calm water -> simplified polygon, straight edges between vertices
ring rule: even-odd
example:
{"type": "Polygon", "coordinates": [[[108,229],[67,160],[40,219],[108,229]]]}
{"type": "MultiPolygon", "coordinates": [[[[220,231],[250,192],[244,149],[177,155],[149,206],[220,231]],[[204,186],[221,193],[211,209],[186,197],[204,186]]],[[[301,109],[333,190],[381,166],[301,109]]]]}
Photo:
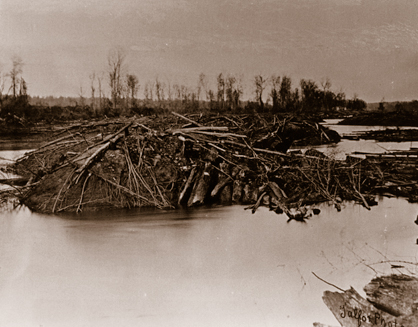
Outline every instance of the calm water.
{"type": "MultiPolygon", "coordinates": [[[[286,217],[261,208],[253,215],[240,206],[182,211],[110,211],[92,214],[53,216],[35,214],[24,208],[0,211],[0,326],[32,327],[79,326],[240,326],[312,326],[313,321],[338,326],[337,321],[322,302],[323,291],[334,289],[316,278],[311,272],[344,289],[354,286],[359,292],[378,273],[399,272],[390,268],[389,260],[418,262],[418,226],[414,224],[418,211],[418,205],[409,203],[404,200],[385,198],[369,211],[360,206],[348,203],[341,213],[325,205],[320,206],[321,214],[313,217],[305,224],[286,221],[286,217]]],[[[406,265],[410,273],[418,273],[413,265],[406,265]]],[[[17,153],[7,153],[12,159],[17,153]]]]}
{"type": "Polygon", "coordinates": [[[333,289],[313,276],[312,272],[344,289],[354,286],[359,291],[376,273],[365,264],[380,272],[390,272],[389,264],[374,264],[383,260],[404,260],[416,262],[418,229],[414,222],[418,207],[403,200],[385,199],[370,211],[356,205],[349,204],[340,212],[323,205],[321,214],[305,224],[293,222],[286,224],[286,218],[262,208],[254,215],[239,206],[232,207],[163,212],[122,211],[90,215],[56,217],[33,214],[25,208],[0,214],[0,326],[269,326],[310,326],[317,321],[337,326],[337,322],[323,303],[321,297],[324,290],[333,289]]]}
{"type": "MultiPolygon", "coordinates": [[[[338,144],[332,145],[327,145],[315,146],[314,148],[318,149],[329,155],[331,155],[338,159],[345,159],[347,154],[351,154],[356,151],[375,153],[382,153],[395,150],[408,150],[412,147],[418,148],[418,142],[377,142],[374,140],[362,140],[356,141],[343,139],[338,144]]],[[[383,130],[387,128],[397,128],[394,126],[367,126],[345,125],[337,125],[339,119],[328,119],[324,125],[336,131],[341,135],[348,134],[355,132],[377,130],[383,130]]],[[[417,129],[417,127],[401,127],[401,129],[417,129]]]]}

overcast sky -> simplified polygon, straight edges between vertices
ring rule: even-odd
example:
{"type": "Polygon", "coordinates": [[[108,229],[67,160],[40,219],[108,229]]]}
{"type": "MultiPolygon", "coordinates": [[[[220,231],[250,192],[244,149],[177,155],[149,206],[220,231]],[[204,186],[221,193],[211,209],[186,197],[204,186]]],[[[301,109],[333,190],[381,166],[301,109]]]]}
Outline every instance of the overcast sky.
{"type": "Polygon", "coordinates": [[[320,83],[321,79],[330,78],[334,92],[342,89],[350,98],[355,93],[361,98],[369,102],[379,101],[384,97],[386,101],[418,99],[418,1],[410,0],[179,0],[0,0],[0,61],[4,73],[10,69],[12,55],[18,55],[24,60],[23,74],[31,95],[78,95],[81,85],[87,94],[90,73],[106,71],[108,51],[113,47],[120,46],[127,52],[126,63],[127,71],[138,76],[141,86],[139,93],[142,97],[144,83],[157,77],[165,82],[178,83],[195,86],[201,72],[205,73],[214,86],[216,77],[220,72],[235,74],[241,77],[246,88],[246,97],[251,96],[251,81],[256,73],[266,76],[286,74],[292,78],[293,86],[298,86],[301,78],[312,79],[320,83]]]}

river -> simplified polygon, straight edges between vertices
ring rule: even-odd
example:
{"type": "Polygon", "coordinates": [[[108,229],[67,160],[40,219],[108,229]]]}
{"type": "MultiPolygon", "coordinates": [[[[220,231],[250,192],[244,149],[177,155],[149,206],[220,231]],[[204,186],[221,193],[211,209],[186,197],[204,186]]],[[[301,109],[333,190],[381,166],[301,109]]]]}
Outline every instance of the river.
{"type": "MultiPolygon", "coordinates": [[[[418,227],[414,223],[418,210],[418,206],[401,199],[385,198],[369,211],[358,205],[346,202],[341,213],[326,204],[319,206],[321,213],[304,223],[286,221],[286,217],[261,208],[254,214],[237,206],[168,211],[154,210],[119,210],[76,215],[44,215],[33,213],[24,207],[12,210],[4,209],[0,214],[0,326],[32,327],[79,326],[280,326],[289,327],[312,326],[315,321],[338,327],[338,323],[322,301],[323,291],[335,289],[315,277],[313,273],[344,290],[352,286],[362,294],[362,288],[378,273],[399,272],[384,261],[393,260],[417,262],[418,248],[418,227]]],[[[410,273],[417,273],[416,266],[404,264],[410,273]]],[[[9,153],[9,157],[16,155],[22,153],[9,153]]]]}

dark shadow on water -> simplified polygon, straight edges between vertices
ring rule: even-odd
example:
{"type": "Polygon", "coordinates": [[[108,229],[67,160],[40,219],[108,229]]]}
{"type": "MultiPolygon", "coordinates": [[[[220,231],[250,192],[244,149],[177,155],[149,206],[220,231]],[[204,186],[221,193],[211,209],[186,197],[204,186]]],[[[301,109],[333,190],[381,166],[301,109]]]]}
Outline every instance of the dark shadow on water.
{"type": "Polygon", "coordinates": [[[94,222],[100,221],[117,223],[134,222],[153,223],[153,225],[170,225],[174,227],[185,227],[193,220],[219,219],[223,217],[217,213],[225,210],[225,207],[204,207],[191,208],[171,209],[143,208],[127,209],[108,209],[99,211],[76,213],[60,213],[57,217],[67,220],[94,222]]]}

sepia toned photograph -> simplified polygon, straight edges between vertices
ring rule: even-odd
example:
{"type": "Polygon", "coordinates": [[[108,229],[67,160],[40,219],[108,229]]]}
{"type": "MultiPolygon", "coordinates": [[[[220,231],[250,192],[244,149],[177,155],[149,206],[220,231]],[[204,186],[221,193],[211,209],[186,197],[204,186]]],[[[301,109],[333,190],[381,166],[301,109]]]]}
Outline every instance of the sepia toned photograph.
{"type": "Polygon", "coordinates": [[[417,327],[418,321],[418,1],[405,0],[0,0],[0,327],[417,327]]]}

